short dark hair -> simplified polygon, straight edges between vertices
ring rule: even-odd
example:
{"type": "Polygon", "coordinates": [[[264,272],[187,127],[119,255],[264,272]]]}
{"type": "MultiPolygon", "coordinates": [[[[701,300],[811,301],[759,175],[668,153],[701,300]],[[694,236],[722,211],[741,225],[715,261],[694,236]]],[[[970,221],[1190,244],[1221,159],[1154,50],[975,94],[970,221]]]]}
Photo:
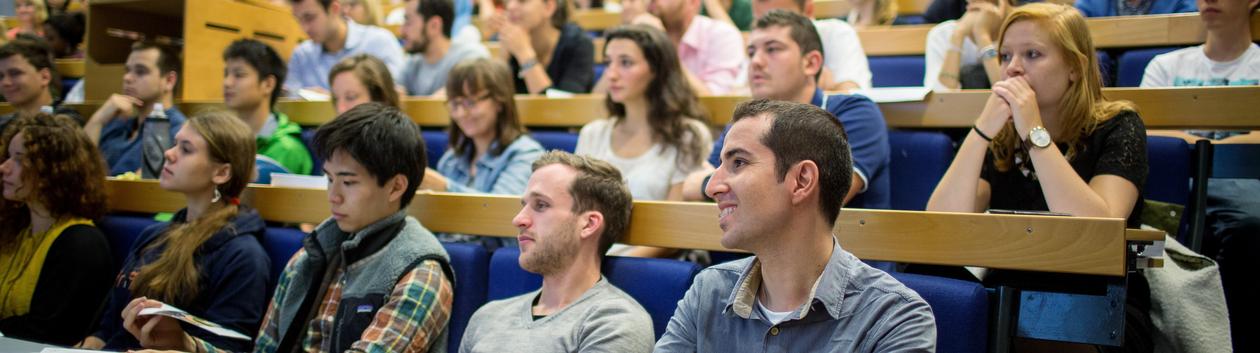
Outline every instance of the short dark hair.
{"type": "Polygon", "coordinates": [[[154,49],[159,52],[159,57],[157,61],[157,66],[161,75],[174,72],[178,75],[181,70],[180,49],[171,45],[166,45],[148,41],[137,41],[132,46],[131,51],[135,52],[143,50],[154,49]]]}
{"type": "Polygon", "coordinates": [[[546,153],[532,164],[532,169],[535,171],[548,165],[559,164],[574,168],[578,173],[568,191],[575,201],[571,211],[577,212],[595,211],[601,213],[604,219],[604,229],[599,242],[599,253],[601,260],[612,245],[621,239],[629,229],[632,204],[632,196],[622,177],[621,173],[616,167],[605,161],[585,155],[577,155],[558,150],[554,150],[546,153]]]}
{"type": "Polygon", "coordinates": [[[337,151],[344,151],[376,177],[379,186],[383,186],[390,179],[397,175],[402,174],[408,179],[408,184],[401,200],[400,209],[406,208],[413,197],[417,188],[422,182],[427,164],[426,146],[418,126],[407,116],[396,108],[378,103],[372,102],[358,105],[340,115],[332,121],[323,125],[316,131],[314,143],[317,156],[326,161],[337,151]]]}
{"type": "Polygon", "coordinates": [[[50,16],[45,24],[55,31],[66,43],[69,48],[73,49],[83,42],[85,32],[86,20],[82,11],[74,11],[76,12],[61,13],[50,16]]]}
{"type": "Polygon", "coordinates": [[[275,77],[276,85],[271,93],[270,104],[273,110],[280,95],[286,78],[287,70],[286,64],[274,49],[258,40],[252,39],[238,39],[230,44],[223,53],[223,58],[225,62],[231,59],[241,60],[256,70],[260,81],[269,76],[275,77]]]}
{"type": "Polygon", "coordinates": [[[455,17],[454,3],[450,0],[413,0],[419,2],[417,5],[417,12],[422,20],[426,22],[434,16],[438,16],[442,21],[442,32],[448,39],[453,37],[455,33],[452,33],[454,17],[455,17]]]}
{"type": "Polygon", "coordinates": [[[849,144],[842,123],[828,112],[816,106],[794,102],[759,99],[741,103],[736,107],[732,124],[744,119],[765,116],[771,120],[771,126],[760,141],[773,152],[776,160],[776,174],[782,183],[790,166],[808,159],[818,165],[820,177],[819,191],[820,209],[823,215],[833,225],[838,216],[845,197],[851,187],[852,159],[849,144]]]}
{"type": "Polygon", "coordinates": [[[54,71],[51,49],[44,40],[29,39],[25,37],[20,37],[0,47],[0,60],[9,58],[16,55],[20,55],[37,70],[44,69],[54,71]]]}
{"type": "MultiPolygon", "coordinates": [[[[789,28],[789,35],[792,39],[800,48],[800,54],[805,55],[812,51],[818,51],[825,59],[825,54],[820,36],[812,20],[798,13],[781,9],[776,9],[770,11],[755,21],[754,25],[754,29],[766,29],[770,27],[778,27],[780,26],[789,28]]],[[[815,80],[817,80],[822,71],[821,69],[815,75],[815,80]]]]}
{"type": "MultiPolygon", "coordinates": [[[[331,3],[333,0],[316,0],[322,7],[325,11],[326,12],[327,12],[329,8],[331,3]]],[[[290,4],[295,4],[304,2],[306,0],[290,0],[290,4]]]]}

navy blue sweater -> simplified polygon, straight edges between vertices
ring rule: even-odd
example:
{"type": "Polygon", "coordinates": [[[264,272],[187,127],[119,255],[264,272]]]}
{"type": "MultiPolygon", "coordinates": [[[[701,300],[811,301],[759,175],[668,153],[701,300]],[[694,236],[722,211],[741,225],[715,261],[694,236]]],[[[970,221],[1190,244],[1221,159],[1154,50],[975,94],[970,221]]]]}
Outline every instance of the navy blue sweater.
{"type": "MultiPolygon", "coordinates": [[[[195,263],[201,275],[198,295],[189,303],[166,303],[180,308],[194,315],[249,336],[256,335],[269,300],[270,267],[268,257],[260,243],[265,230],[265,223],[255,209],[243,208],[230,224],[207,240],[196,253],[195,263]]],[[[140,349],[139,341],[122,327],[121,312],[134,297],[129,288],[139,268],[158,259],[162,249],[145,249],[165,235],[172,223],[183,223],[186,219],[186,209],[178,212],[170,223],[155,224],[143,231],[129,253],[110,293],[99,329],[93,335],[105,341],[107,350],[140,349]]],[[[188,334],[232,351],[251,351],[254,342],[224,338],[185,324],[183,328],[188,334]]]]}

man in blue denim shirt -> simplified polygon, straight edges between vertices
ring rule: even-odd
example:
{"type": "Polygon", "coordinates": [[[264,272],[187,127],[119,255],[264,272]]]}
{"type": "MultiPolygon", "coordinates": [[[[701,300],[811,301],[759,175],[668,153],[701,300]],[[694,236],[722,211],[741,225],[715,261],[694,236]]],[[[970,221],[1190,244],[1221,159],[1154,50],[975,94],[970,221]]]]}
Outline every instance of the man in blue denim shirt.
{"type": "Polygon", "coordinates": [[[704,192],[718,202],[722,246],[750,251],[756,256],[715,266],[702,271],[679,304],[655,352],[935,352],[936,332],[934,317],[928,304],[919,295],[880,270],[869,267],[840,247],[832,232],[851,181],[851,157],[842,126],[828,112],[812,105],[782,101],[755,100],[738,106],[725,141],[720,164],[704,192]]]}
{"type": "Polygon", "coordinates": [[[141,174],[141,166],[147,166],[150,172],[160,171],[161,152],[172,146],[153,140],[146,140],[146,133],[159,134],[165,133],[165,142],[174,141],[174,136],[185,122],[185,117],[175,106],[173,98],[180,71],[179,51],[173,47],[147,42],[137,42],[133,46],[125,64],[125,72],[123,78],[123,92],[112,94],[86,122],[84,129],[89,137],[99,148],[109,167],[109,175],[113,176],[130,172],[141,174]],[[145,148],[158,153],[159,163],[145,165],[145,148]],[[162,114],[168,121],[150,118],[159,104],[162,108],[162,114]]]}

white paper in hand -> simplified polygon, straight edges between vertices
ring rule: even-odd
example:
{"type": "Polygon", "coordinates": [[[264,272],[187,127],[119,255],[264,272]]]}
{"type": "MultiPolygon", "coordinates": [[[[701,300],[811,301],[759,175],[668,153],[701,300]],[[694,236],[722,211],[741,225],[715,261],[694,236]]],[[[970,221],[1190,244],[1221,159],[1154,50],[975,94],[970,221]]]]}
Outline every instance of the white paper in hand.
{"type": "Polygon", "coordinates": [[[170,317],[198,327],[214,334],[224,337],[252,341],[252,337],[240,333],[223,327],[217,324],[195,316],[175,307],[164,304],[160,307],[142,309],[137,315],[142,316],[158,315],[170,317]]]}

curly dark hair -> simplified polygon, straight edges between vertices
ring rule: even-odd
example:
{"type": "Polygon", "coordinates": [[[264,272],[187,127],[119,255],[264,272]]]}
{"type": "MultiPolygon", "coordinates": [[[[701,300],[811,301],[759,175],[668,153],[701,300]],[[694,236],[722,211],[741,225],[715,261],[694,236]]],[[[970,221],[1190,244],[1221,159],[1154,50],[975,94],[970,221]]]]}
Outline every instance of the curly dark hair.
{"type": "MultiPolygon", "coordinates": [[[[0,162],[9,160],[8,145],[19,133],[24,137],[25,157],[17,161],[23,168],[23,186],[30,189],[30,199],[43,205],[55,220],[71,217],[98,220],[104,216],[107,210],[107,199],[104,182],[107,168],[102,156],[73,118],[63,115],[38,114],[32,117],[19,118],[8,125],[3,134],[0,143],[0,162]]],[[[8,246],[21,231],[31,224],[28,202],[17,202],[0,198],[0,246],[8,246]]]]}

